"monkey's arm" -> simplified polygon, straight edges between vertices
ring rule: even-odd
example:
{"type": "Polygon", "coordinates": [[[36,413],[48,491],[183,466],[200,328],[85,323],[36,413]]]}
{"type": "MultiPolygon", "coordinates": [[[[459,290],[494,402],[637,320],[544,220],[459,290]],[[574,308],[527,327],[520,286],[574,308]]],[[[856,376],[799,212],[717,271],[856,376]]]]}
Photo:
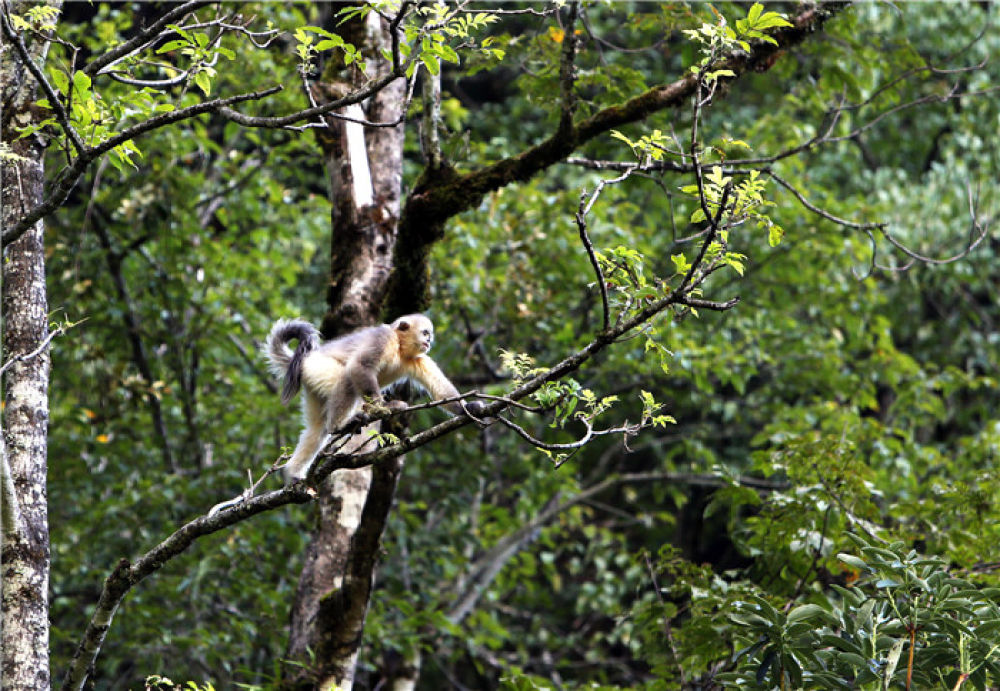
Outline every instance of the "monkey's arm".
{"type": "MultiPolygon", "coordinates": [[[[409,375],[426,388],[432,398],[438,400],[460,396],[457,390],[431,358],[425,355],[414,359],[409,369],[409,375]]],[[[466,402],[463,408],[463,402],[459,401],[445,405],[449,411],[457,415],[462,415],[467,410],[474,415],[479,415],[482,409],[482,404],[476,401],[466,402]]]]}

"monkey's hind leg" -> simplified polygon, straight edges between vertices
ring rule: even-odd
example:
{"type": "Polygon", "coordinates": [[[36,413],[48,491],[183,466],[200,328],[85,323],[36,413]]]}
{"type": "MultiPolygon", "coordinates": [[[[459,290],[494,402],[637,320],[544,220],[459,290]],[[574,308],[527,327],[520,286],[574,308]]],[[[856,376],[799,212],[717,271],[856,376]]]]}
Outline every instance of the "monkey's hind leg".
{"type": "Polygon", "coordinates": [[[284,467],[284,476],[287,484],[304,478],[317,454],[327,438],[324,415],[324,406],[322,400],[306,388],[304,392],[303,420],[304,428],[291,458],[284,467]]]}
{"type": "Polygon", "coordinates": [[[324,414],[326,430],[331,433],[335,433],[353,419],[358,403],[358,397],[348,377],[344,375],[334,386],[327,396],[324,414]]]}

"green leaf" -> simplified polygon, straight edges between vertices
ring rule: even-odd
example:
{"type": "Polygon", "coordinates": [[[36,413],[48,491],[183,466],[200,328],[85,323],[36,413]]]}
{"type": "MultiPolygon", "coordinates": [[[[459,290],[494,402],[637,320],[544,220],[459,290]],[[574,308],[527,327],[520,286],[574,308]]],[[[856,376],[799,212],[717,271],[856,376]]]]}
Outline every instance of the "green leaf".
{"type": "Polygon", "coordinates": [[[610,136],[615,139],[617,139],[624,142],[634,149],[635,145],[627,136],[616,130],[611,130],[610,136]]]}
{"type": "Polygon", "coordinates": [[[315,45],[315,49],[319,51],[323,51],[343,46],[345,41],[338,36],[333,39],[325,39],[320,41],[315,45]]]}
{"type": "Polygon", "coordinates": [[[92,82],[91,78],[85,73],[81,71],[78,71],[73,74],[73,81],[74,89],[82,94],[85,94],[89,92],[92,82]]]}
{"type": "Polygon", "coordinates": [[[805,604],[794,608],[788,612],[786,619],[787,623],[792,623],[813,618],[819,616],[824,616],[828,613],[823,608],[815,604],[805,604]]]}
{"type": "Polygon", "coordinates": [[[861,571],[866,571],[870,568],[867,563],[858,557],[845,553],[841,553],[837,555],[840,560],[852,567],[861,571]]]}
{"type": "Polygon", "coordinates": [[[780,244],[783,238],[784,232],[783,228],[776,224],[771,224],[769,229],[768,242],[770,247],[775,247],[780,244]]]}
{"type": "Polygon", "coordinates": [[[459,63],[459,56],[451,47],[445,44],[440,44],[438,53],[443,60],[457,64],[459,63]]]}
{"type": "Polygon", "coordinates": [[[50,75],[50,79],[59,92],[68,95],[69,93],[69,77],[61,70],[54,70],[50,75]]]}
{"type": "Polygon", "coordinates": [[[211,89],[211,79],[207,72],[201,71],[194,76],[194,80],[197,86],[201,89],[205,96],[209,96],[211,89]]]}
{"type": "Polygon", "coordinates": [[[757,29],[765,29],[777,27],[791,27],[795,25],[788,21],[781,15],[774,12],[768,12],[761,17],[753,26],[757,29]]]}
{"type": "Polygon", "coordinates": [[[172,40],[164,44],[156,50],[156,54],[160,54],[173,51],[190,45],[188,41],[182,40],[172,40]]]}
{"type": "Polygon", "coordinates": [[[420,55],[420,59],[431,74],[437,76],[440,72],[440,64],[439,60],[428,52],[422,52],[420,55]]]}

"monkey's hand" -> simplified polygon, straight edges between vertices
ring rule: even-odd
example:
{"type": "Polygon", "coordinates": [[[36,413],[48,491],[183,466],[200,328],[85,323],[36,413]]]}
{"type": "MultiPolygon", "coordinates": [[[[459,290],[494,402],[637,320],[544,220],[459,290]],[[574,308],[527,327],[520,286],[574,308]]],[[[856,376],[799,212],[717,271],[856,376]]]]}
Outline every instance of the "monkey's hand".
{"type": "Polygon", "coordinates": [[[468,401],[463,403],[464,410],[472,417],[482,417],[485,407],[483,403],[479,401],[468,401]]]}
{"type": "Polygon", "coordinates": [[[462,401],[461,405],[465,414],[474,420],[478,426],[485,427],[495,422],[495,418],[485,417],[485,404],[479,401],[462,401]]]}
{"type": "Polygon", "coordinates": [[[366,400],[362,406],[362,413],[370,418],[383,416],[394,412],[398,412],[404,410],[408,407],[405,402],[397,400],[392,400],[387,402],[383,400],[366,400]]]}

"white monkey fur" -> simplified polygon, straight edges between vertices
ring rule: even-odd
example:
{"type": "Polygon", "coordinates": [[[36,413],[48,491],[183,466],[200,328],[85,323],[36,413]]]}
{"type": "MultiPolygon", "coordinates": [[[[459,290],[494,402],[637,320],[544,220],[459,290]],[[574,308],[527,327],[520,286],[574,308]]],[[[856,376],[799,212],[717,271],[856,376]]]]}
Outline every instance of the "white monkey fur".
{"type": "MultiPolygon", "coordinates": [[[[284,470],[286,481],[291,482],[305,477],[316,456],[326,441],[328,433],[335,432],[351,420],[366,399],[376,406],[383,404],[382,389],[404,378],[415,380],[425,388],[435,400],[458,396],[458,392],[427,353],[433,342],[433,324],[425,315],[413,314],[401,318],[390,324],[364,328],[322,344],[319,333],[311,324],[302,320],[280,320],[274,324],[263,346],[273,375],[284,379],[283,402],[287,403],[301,385],[304,390],[303,401],[304,428],[292,456],[284,470]],[[300,341],[294,352],[286,345],[292,340],[300,341]]],[[[463,403],[457,402],[446,406],[457,415],[463,412],[463,403]]],[[[465,404],[474,415],[481,409],[482,404],[476,402],[465,404]]]]}

